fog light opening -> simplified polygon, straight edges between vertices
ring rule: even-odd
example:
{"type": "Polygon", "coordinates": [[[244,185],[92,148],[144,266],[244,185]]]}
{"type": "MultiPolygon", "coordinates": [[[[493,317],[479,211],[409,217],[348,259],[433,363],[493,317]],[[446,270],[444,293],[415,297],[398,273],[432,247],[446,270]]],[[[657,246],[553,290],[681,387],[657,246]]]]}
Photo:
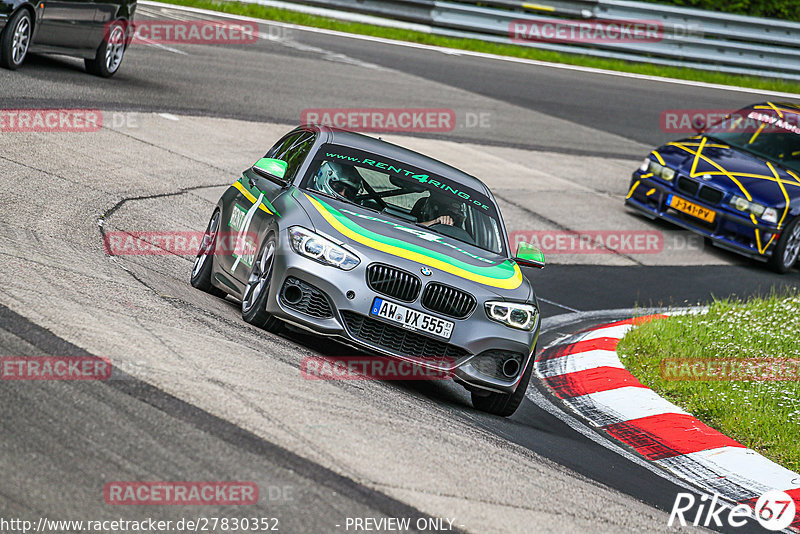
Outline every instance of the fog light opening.
{"type": "Polygon", "coordinates": [[[285,288],[283,295],[285,301],[290,304],[298,304],[302,300],[303,296],[303,292],[298,286],[294,285],[290,285],[285,288]]]}
{"type": "Polygon", "coordinates": [[[506,377],[511,378],[516,377],[520,369],[520,363],[514,358],[509,358],[503,363],[502,368],[502,372],[506,377]]]}

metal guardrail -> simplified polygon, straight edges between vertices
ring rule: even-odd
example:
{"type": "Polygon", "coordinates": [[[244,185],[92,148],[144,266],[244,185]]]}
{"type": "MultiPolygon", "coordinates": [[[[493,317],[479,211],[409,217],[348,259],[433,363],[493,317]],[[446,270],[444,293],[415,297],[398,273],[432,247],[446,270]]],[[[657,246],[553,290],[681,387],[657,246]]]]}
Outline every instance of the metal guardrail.
{"type": "Polygon", "coordinates": [[[486,0],[478,2],[464,2],[441,0],[289,0],[290,2],[371,15],[430,26],[432,33],[447,36],[469,38],[557,51],[655,64],[689,67],[706,70],[800,81],[800,23],[727,14],[695,9],[623,0],[486,0]],[[554,18],[581,21],[657,21],[663,28],[662,38],[656,41],[626,42],[607,40],[600,42],[551,42],[511,39],[510,29],[513,22],[542,23],[553,22],[554,18]]]}

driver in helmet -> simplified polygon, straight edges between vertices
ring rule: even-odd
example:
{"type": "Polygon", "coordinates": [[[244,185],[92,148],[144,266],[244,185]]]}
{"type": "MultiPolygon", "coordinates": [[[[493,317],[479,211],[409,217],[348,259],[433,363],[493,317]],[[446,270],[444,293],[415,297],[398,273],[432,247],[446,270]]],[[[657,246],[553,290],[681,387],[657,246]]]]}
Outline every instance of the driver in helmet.
{"type": "Polygon", "coordinates": [[[461,202],[453,198],[433,194],[426,199],[421,211],[420,217],[424,222],[418,223],[427,227],[436,224],[443,224],[460,228],[465,218],[464,207],[461,202]]]}
{"type": "Polygon", "coordinates": [[[315,188],[334,197],[342,198],[351,202],[355,201],[357,195],[361,188],[363,180],[356,170],[351,166],[343,165],[337,162],[325,161],[321,166],[315,178],[315,188]]]}

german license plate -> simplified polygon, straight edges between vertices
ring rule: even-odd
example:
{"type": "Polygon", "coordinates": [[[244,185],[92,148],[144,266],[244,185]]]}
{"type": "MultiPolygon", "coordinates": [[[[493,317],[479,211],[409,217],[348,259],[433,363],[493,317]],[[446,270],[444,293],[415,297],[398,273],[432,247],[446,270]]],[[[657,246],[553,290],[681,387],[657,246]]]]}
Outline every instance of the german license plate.
{"type": "Polygon", "coordinates": [[[373,302],[370,313],[371,315],[383,318],[400,325],[405,328],[425,332],[446,339],[451,337],[454,324],[453,322],[441,319],[425,313],[408,308],[404,306],[376,297],[373,302]]]}
{"type": "Polygon", "coordinates": [[[679,211],[700,219],[710,223],[714,223],[716,212],[698,205],[676,196],[670,195],[668,199],[668,205],[673,208],[679,211]]]}

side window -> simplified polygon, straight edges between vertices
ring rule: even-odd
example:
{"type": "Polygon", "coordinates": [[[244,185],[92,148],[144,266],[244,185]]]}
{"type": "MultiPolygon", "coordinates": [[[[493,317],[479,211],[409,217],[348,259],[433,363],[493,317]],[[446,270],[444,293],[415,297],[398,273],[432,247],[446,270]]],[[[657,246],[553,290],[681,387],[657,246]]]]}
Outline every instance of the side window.
{"type": "Polygon", "coordinates": [[[288,165],[285,177],[286,181],[290,181],[294,178],[297,171],[307,157],[314,142],[315,136],[312,132],[303,132],[297,137],[276,157],[281,160],[286,161],[288,165]]]}
{"type": "Polygon", "coordinates": [[[291,181],[308,154],[314,142],[315,136],[312,132],[298,132],[290,135],[282,139],[268,151],[265,157],[279,159],[287,162],[288,166],[284,177],[286,181],[291,181]]]}
{"type": "Polygon", "coordinates": [[[292,142],[298,138],[303,133],[294,133],[289,135],[288,135],[281,139],[265,154],[264,158],[278,158],[278,154],[282,153],[286,147],[290,146],[292,142]]]}

